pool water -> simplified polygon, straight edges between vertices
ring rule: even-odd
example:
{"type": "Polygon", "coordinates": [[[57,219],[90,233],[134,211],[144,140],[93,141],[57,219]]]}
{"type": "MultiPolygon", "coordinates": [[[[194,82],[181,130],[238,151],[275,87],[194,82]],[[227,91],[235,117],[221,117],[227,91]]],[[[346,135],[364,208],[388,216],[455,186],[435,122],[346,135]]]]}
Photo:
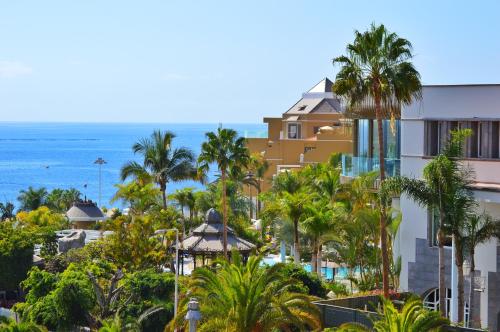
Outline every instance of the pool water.
{"type": "MultiPolygon", "coordinates": [[[[347,268],[343,267],[336,268],[332,268],[322,267],[321,270],[322,275],[325,279],[329,280],[333,280],[335,276],[336,277],[342,279],[348,278],[347,277],[348,273],[347,268]]],[[[305,263],[304,268],[307,272],[311,272],[311,264],[306,264],[305,263]]]]}
{"type": "MultiPolygon", "coordinates": [[[[328,280],[332,280],[336,277],[342,279],[347,278],[348,274],[348,270],[346,267],[332,268],[322,267],[321,271],[324,278],[328,280]]],[[[270,255],[263,258],[262,263],[266,265],[271,266],[281,262],[279,255],[270,255]]],[[[302,265],[307,272],[311,272],[311,264],[309,263],[302,265]]]]}

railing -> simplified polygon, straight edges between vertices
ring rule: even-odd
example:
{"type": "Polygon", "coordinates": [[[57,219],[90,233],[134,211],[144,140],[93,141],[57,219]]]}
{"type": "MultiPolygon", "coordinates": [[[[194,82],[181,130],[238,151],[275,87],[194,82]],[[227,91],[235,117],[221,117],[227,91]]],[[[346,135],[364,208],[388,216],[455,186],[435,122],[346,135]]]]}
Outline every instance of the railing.
{"type": "MultiPolygon", "coordinates": [[[[364,173],[375,171],[380,169],[380,164],[378,158],[358,157],[346,154],[342,154],[342,175],[349,177],[356,177],[364,173]]],[[[386,176],[396,176],[400,174],[400,159],[390,158],[385,158],[385,170],[386,176]]]]}
{"type": "MultiPolygon", "coordinates": [[[[370,328],[373,326],[372,320],[377,319],[379,316],[375,309],[380,307],[380,297],[376,296],[364,296],[366,297],[349,298],[333,300],[321,300],[313,303],[319,307],[324,328],[325,327],[338,327],[342,324],[352,322],[362,324],[370,328]]],[[[453,326],[446,326],[441,330],[448,332],[478,332],[483,330],[453,326]]],[[[396,301],[392,299],[395,303],[397,308],[403,306],[403,301],[409,294],[404,294],[400,299],[396,301]]]]}

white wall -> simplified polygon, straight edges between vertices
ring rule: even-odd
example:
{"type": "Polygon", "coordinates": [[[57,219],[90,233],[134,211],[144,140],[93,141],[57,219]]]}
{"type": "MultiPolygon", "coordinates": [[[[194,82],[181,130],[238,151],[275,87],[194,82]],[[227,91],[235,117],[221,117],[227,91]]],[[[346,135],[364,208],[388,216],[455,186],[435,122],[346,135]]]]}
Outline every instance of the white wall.
{"type": "MultiPolygon", "coordinates": [[[[424,120],[429,119],[457,120],[500,119],[500,85],[479,85],[475,86],[427,86],[423,88],[423,98],[402,110],[401,135],[401,174],[410,177],[420,178],[424,167],[431,160],[422,158],[424,151],[424,120]]],[[[401,197],[400,206],[403,216],[403,221],[400,227],[395,254],[402,256],[402,270],[400,280],[402,290],[408,290],[408,262],[415,262],[415,238],[427,238],[427,209],[422,207],[405,197],[401,197]]],[[[485,182],[500,183],[500,161],[471,160],[466,162],[475,170],[475,179],[479,182],[485,182]]],[[[482,272],[482,276],[487,276],[489,271],[496,272],[496,253],[497,239],[478,247],[475,256],[476,268],[482,272]]],[[[478,191],[474,193],[480,204],[478,211],[484,210],[500,219],[500,193],[478,191]]],[[[486,289],[481,295],[481,307],[486,310],[481,310],[481,320],[483,325],[487,324],[488,293],[486,289]]]]}
{"type": "Polygon", "coordinates": [[[433,118],[440,119],[444,118],[455,119],[467,119],[475,117],[482,118],[500,118],[500,85],[471,85],[467,86],[424,86],[422,93],[422,100],[414,103],[403,110],[402,115],[402,119],[425,118],[433,118]]]}

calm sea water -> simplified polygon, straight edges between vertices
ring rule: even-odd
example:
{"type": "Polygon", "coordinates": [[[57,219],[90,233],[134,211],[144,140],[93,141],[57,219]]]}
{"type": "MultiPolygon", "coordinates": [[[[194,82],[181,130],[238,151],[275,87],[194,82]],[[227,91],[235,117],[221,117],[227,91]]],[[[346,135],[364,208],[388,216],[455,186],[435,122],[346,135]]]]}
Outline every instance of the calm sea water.
{"type": "MultiPolygon", "coordinates": [[[[100,156],[108,162],[102,168],[102,205],[110,206],[109,200],[116,191],[114,185],[120,182],[119,175],[121,166],[128,160],[140,161],[140,157],[133,154],[131,147],[138,139],[149,136],[153,130],[157,129],[173,131],[177,136],[174,141],[174,147],[188,147],[198,154],[206,132],[216,130],[218,124],[111,124],[67,123],[0,123],[0,201],[10,201],[17,205],[18,192],[29,187],[44,187],[50,190],[54,188],[76,188],[89,198],[97,201],[98,197],[99,174],[98,166],[93,163],[100,156]]],[[[232,128],[238,131],[240,135],[248,137],[263,137],[266,133],[266,126],[262,124],[223,124],[227,128],[232,128]]],[[[199,184],[188,181],[178,183],[171,183],[167,189],[171,194],[175,189],[187,186],[199,187],[199,184]]]]}

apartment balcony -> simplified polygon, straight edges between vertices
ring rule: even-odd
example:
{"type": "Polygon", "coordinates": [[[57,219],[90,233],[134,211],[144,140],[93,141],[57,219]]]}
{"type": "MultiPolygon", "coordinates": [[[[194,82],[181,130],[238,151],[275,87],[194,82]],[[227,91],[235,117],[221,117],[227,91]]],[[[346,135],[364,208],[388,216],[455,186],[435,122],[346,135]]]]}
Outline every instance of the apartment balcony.
{"type": "MultiPolygon", "coordinates": [[[[379,158],[357,157],[343,153],[342,158],[342,175],[346,177],[356,177],[364,173],[374,171],[378,171],[380,168],[379,158]]],[[[385,158],[385,168],[386,176],[396,176],[400,175],[400,159],[390,158],[385,158]]]]}

